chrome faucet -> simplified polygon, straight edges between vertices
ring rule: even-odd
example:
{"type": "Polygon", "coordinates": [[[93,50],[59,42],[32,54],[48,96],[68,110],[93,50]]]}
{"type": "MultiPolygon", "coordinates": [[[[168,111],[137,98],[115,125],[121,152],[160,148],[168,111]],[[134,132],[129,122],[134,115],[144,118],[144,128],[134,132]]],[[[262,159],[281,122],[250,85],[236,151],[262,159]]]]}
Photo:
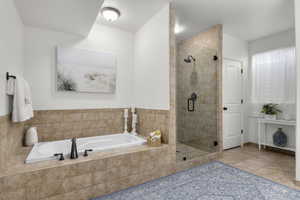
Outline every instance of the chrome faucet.
{"type": "Polygon", "coordinates": [[[78,153],[77,149],[76,138],[74,138],[70,141],[72,142],[71,148],[70,159],[77,159],[78,157],[78,153]]]}

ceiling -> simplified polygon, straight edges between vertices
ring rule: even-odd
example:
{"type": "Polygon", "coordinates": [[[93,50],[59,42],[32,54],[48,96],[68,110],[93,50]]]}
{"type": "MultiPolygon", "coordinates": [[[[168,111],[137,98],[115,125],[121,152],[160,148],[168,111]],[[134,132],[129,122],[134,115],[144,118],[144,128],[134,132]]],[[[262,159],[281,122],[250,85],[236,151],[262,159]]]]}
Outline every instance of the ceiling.
{"type": "MultiPolygon", "coordinates": [[[[249,41],[289,29],[294,27],[294,11],[293,0],[197,0],[174,0],[173,1],[176,9],[176,22],[183,31],[176,35],[179,40],[186,39],[216,24],[224,24],[224,32],[233,36],[249,41]]],[[[14,0],[24,24],[26,25],[71,33],[87,36],[95,22],[112,26],[126,30],[134,33],[168,2],[173,0],[14,0]],[[111,23],[104,20],[99,13],[102,4],[104,6],[111,6],[117,8],[121,11],[121,17],[116,21],[111,23]]]]}
{"type": "Polygon", "coordinates": [[[87,36],[91,29],[98,15],[101,6],[104,0],[15,0],[16,6],[25,25],[43,28],[75,34],[85,36],[87,36]]]}
{"type": "Polygon", "coordinates": [[[121,13],[121,17],[116,21],[111,23],[112,22],[108,22],[99,14],[97,22],[101,24],[103,24],[112,26],[131,32],[135,32],[142,26],[157,12],[168,2],[172,1],[170,0],[105,0],[103,7],[107,7],[108,6],[113,7],[119,9],[121,13]]]}
{"type": "Polygon", "coordinates": [[[244,40],[250,41],[269,35],[289,29],[294,27],[294,9],[293,0],[174,0],[176,9],[176,22],[183,32],[177,34],[178,40],[186,39],[216,24],[224,24],[224,32],[244,40]]]}

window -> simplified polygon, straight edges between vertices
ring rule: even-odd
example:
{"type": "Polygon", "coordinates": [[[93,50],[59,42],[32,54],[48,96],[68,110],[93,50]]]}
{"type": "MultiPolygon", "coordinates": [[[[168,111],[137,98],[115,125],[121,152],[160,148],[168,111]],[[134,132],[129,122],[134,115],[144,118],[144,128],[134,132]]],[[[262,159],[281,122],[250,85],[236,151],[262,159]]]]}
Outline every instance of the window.
{"type": "Polygon", "coordinates": [[[296,97],[296,57],[295,48],[286,48],[258,54],[257,54],[252,57],[252,67],[251,71],[252,77],[252,91],[251,96],[252,102],[257,103],[295,103],[296,97]]]}

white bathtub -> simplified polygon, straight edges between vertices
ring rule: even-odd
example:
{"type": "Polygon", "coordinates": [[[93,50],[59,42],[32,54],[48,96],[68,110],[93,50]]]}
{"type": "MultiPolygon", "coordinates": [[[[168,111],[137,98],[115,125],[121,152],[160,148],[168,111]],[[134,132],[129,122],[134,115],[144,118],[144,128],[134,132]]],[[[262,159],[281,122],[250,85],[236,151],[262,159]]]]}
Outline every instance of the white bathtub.
{"type": "MultiPolygon", "coordinates": [[[[131,146],[142,145],[146,143],[146,140],[140,137],[129,134],[115,134],[111,135],[101,136],[82,138],[77,138],[77,145],[78,153],[82,154],[86,149],[91,149],[95,152],[102,151],[123,147],[127,147],[131,146]]],[[[50,160],[58,159],[53,154],[59,153],[63,153],[66,159],[69,157],[71,149],[71,139],[65,140],[49,142],[42,142],[34,145],[34,146],[25,161],[25,163],[31,163],[50,160]]]]}

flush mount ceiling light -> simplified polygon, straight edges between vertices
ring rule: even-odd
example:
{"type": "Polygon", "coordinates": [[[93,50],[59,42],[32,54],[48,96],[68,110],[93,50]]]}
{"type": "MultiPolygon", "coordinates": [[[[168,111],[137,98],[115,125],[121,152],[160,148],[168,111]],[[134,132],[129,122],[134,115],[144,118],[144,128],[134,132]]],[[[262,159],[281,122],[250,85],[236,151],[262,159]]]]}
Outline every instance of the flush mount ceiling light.
{"type": "Polygon", "coordinates": [[[112,22],[118,19],[121,15],[120,11],[118,9],[111,7],[104,7],[103,9],[102,7],[101,13],[102,15],[107,21],[112,22]]]}

